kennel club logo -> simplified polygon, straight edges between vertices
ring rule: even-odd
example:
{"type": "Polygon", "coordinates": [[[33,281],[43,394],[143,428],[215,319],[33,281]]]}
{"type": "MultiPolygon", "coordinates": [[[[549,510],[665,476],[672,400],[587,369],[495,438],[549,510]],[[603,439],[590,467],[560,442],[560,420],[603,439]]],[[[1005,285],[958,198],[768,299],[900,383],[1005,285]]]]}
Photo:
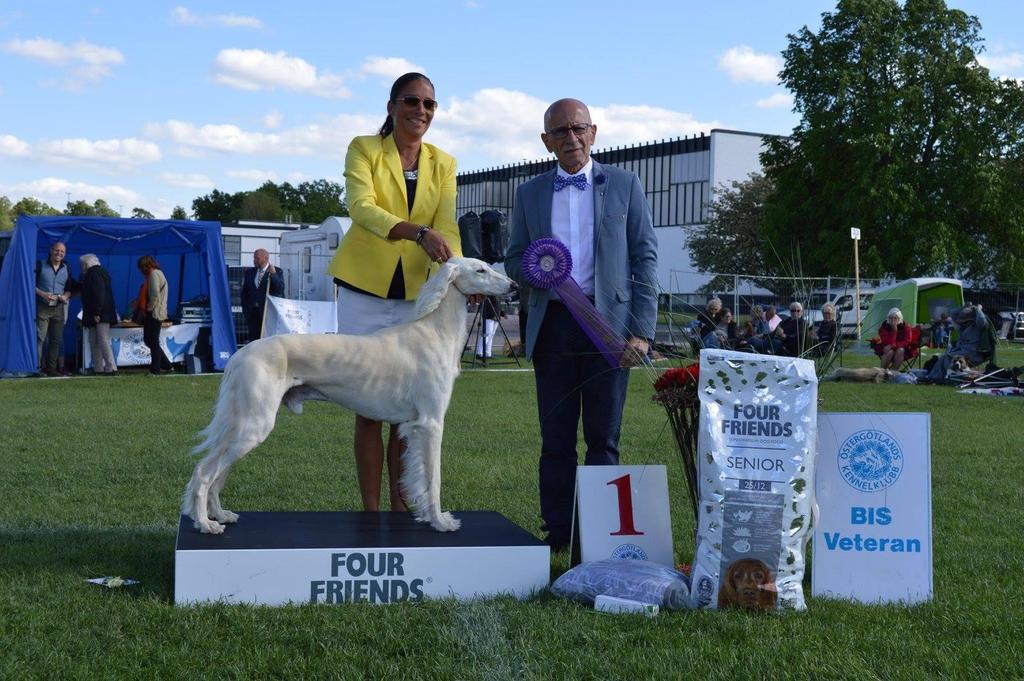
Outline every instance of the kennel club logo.
{"type": "Polygon", "coordinates": [[[865,492],[874,492],[886,489],[897,481],[903,469],[904,459],[900,443],[888,434],[877,430],[862,430],[851,435],[841,446],[838,453],[838,464],[841,475],[848,484],[855,489],[865,492]]]}
{"type": "Polygon", "coordinates": [[[331,554],[331,579],[310,581],[310,602],[331,604],[353,602],[389,603],[403,601],[419,601],[423,599],[423,578],[406,579],[404,565],[405,555],[399,552],[354,552],[331,554]]]}

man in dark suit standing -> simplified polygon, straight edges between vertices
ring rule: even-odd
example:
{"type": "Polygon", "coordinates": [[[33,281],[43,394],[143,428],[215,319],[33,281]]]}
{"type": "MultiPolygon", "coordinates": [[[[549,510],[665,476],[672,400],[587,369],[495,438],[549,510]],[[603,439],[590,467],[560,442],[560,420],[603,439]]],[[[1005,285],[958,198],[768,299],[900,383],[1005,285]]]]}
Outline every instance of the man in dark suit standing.
{"type": "Polygon", "coordinates": [[[241,295],[241,304],[248,330],[248,338],[250,342],[261,338],[262,325],[267,295],[284,296],[284,282],[282,274],[274,265],[270,263],[269,254],[265,249],[257,249],[253,255],[254,267],[246,269],[243,280],[241,295]]]}
{"type": "MultiPolygon", "coordinates": [[[[657,246],[649,205],[636,174],[591,160],[590,153],[597,129],[584,102],[566,98],[552,104],[545,113],[542,142],[558,159],[557,167],[521,185],[516,192],[510,239],[505,264],[509,276],[520,278],[522,255],[529,244],[542,237],[555,237],[569,248],[572,259],[572,275],[599,312],[629,345],[623,356],[624,366],[642,360],[654,336],[657,308],[656,278],[657,246]]],[[[539,466],[540,503],[547,543],[555,550],[565,549],[569,543],[577,463],[577,429],[582,413],[587,465],[618,465],[620,425],[630,373],[625,368],[609,369],[607,362],[552,290],[531,290],[525,342],[527,356],[533,359],[542,442],[539,466]]]]}

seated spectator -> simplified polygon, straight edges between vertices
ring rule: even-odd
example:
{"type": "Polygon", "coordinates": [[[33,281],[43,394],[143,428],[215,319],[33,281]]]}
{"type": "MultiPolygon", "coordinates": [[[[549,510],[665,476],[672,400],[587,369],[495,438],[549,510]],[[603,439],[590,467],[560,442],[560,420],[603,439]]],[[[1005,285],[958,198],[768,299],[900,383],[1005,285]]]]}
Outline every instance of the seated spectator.
{"type": "Polygon", "coordinates": [[[770,332],[774,332],[783,319],[776,314],[776,307],[773,305],[769,305],[765,310],[765,319],[768,324],[770,332]]]}
{"type": "Polygon", "coordinates": [[[882,368],[898,371],[908,354],[911,341],[911,330],[904,322],[901,311],[897,308],[892,308],[889,312],[886,320],[880,325],[877,338],[872,343],[875,354],[879,356],[882,368]]]}
{"type": "Polygon", "coordinates": [[[716,328],[716,335],[721,348],[735,349],[737,347],[739,340],[737,336],[737,325],[729,308],[724,308],[721,312],[719,322],[716,328]]]}
{"type": "Polygon", "coordinates": [[[790,317],[780,322],[773,333],[773,336],[780,338],[782,342],[782,354],[792,357],[799,357],[805,349],[805,343],[808,326],[806,321],[803,317],[803,308],[801,303],[793,301],[790,305],[790,317]]]}
{"type": "Polygon", "coordinates": [[[722,302],[719,298],[715,297],[708,301],[705,310],[697,315],[697,320],[699,324],[697,333],[704,348],[712,348],[717,349],[721,347],[716,331],[722,315],[722,302]]]}
{"type": "Polygon", "coordinates": [[[951,345],[946,352],[937,359],[926,377],[931,381],[940,381],[946,378],[950,367],[955,359],[960,358],[964,359],[969,366],[976,366],[985,361],[985,356],[981,351],[981,347],[988,328],[988,320],[982,310],[982,305],[967,305],[958,314],[954,323],[959,329],[959,336],[956,342],[951,345]]]}
{"type": "Polygon", "coordinates": [[[775,313],[775,306],[769,306],[765,311],[758,305],[753,305],[751,309],[751,319],[747,325],[748,331],[746,344],[758,353],[767,354],[777,353],[781,348],[781,340],[771,335],[772,328],[768,319],[769,313],[774,320],[782,321],[775,313]]]}
{"type": "Polygon", "coordinates": [[[934,347],[939,348],[946,348],[949,343],[950,338],[950,334],[953,324],[949,314],[945,311],[941,313],[939,320],[933,323],[932,328],[932,342],[934,347]]]}
{"type": "Polygon", "coordinates": [[[832,350],[836,343],[839,337],[835,308],[831,303],[827,303],[821,308],[822,316],[822,320],[812,328],[812,338],[815,344],[815,353],[821,355],[826,354],[832,350]]]}

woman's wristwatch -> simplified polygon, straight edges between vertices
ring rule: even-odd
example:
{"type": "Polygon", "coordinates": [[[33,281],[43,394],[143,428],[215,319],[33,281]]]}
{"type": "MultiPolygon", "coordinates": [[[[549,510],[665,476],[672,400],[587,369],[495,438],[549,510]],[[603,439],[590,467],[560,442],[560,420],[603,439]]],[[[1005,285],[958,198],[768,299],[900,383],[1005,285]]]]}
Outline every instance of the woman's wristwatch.
{"type": "Polygon", "coordinates": [[[415,242],[418,246],[422,246],[422,242],[427,232],[431,230],[431,226],[423,225],[418,230],[415,238],[415,242]]]}

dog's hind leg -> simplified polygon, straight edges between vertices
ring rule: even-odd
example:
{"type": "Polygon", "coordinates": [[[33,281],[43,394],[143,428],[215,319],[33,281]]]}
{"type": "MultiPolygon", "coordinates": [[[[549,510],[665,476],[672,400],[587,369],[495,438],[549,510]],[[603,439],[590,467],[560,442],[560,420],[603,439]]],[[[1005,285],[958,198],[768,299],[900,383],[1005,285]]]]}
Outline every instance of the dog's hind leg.
{"type": "Polygon", "coordinates": [[[433,419],[421,419],[400,425],[400,433],[407,438],[407,447],[403,463],[402,487],[408,499],[413,499],[417,520],[429,522],[432,528],[441,532],[456,531],[462,523],[450,513],[442,511],[440,503],[441,446],[443,427],[440,421],[433,419]]]}

